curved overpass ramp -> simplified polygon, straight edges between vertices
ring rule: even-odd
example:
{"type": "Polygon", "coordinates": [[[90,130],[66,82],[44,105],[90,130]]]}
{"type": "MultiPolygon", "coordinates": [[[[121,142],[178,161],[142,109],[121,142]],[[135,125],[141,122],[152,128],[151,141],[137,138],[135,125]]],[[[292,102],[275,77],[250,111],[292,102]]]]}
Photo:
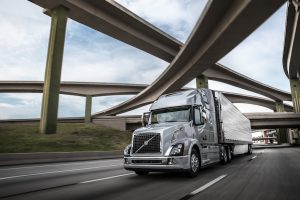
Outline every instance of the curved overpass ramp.
{"type": "Polygon", "coordinates": [[[210,66],[207,70],[203,72],[203,75],[207,76],[210,80],[213,80],[229,84],[233,86],[241,88],[250,91],[263,95],[271,99],[278,101],[291,101],[292,99],[291,94],[285,91],[280,90],[276,88],[269,86],[263,83],[259,82],[244,75],[234,71],[229,68],[218,63],[210,66]]]}
{"type": "MultiPolygon", "coordinates": [[[[128,95],[137,94],[147,87],[147,85],[139,84],[133,84],[111,83],[106,83],[84,82],[61,82],[60,87],[60,93],[65,94],[77,96],[98,96],[121,95],[128,95]]],[[[40,81],[0,81],[0,92],[15,93],[43,93],[44,82],[40,81]]]]}
{"type": "Polygon", "coordinates": [[[197,74],[201,74],[225,55],[236,46],[251,33],[282,5],[286,1],[270,1],[269,3],[265,1],[236,1],[232,2],[222,1],[209,1],[195,27],[186,43],[168,67],[150,86],[133,98],[128,101],[105,111],[97,113],[96,115],[113,115],[128,111],[149,103],[157,98],[162,94],[177,91],[194,78],[197,74]]]}

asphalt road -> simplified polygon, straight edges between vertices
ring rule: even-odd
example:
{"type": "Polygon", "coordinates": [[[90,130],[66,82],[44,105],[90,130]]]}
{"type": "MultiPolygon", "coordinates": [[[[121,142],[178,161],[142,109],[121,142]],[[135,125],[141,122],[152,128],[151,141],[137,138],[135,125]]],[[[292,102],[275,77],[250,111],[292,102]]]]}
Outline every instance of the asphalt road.
{"type": "Polygon", "coordinates": [[[280,148],[276,149],[265,149],[257,150],[250,156],[241,156],[235,159],[229,164],[225,165],[217,164],[201,170],[199,176],[195,178],[188,178],[182,174],[178,173],[151,173],[146,176],[138,176],[133,173],[122,169],[122,159],[48,164],[2,167],[0,169],[0,198],[7,199],[78,199],[120,199],[124,200],[145,199],[166,199],[170,200],[177,199],[209,199],[236,200],[247,199],[251,200],[260,199],[264,200],[273,199],[300,199],[300,148],[280,148]]]}

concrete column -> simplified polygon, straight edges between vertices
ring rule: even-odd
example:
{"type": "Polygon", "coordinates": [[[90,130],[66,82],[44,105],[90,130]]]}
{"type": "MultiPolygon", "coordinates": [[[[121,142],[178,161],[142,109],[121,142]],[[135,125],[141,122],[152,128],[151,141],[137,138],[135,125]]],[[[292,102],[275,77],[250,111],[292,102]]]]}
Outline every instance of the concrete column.
{"type": "MultiPolygon", "coordinates": [[[[291,92],[293,105],[294,111],[294,112],[299,113],[300,111],[300,84],[298,79],[290,79],[291,92]]],[[[299,129],[296,129],[294,130],[297,135],[298,133],[298,144],[300,144],[300,133],[299,129]]]]}
{"type": "MultiPolygon", "coordinates": [[[[277,128],[277,136],[278,142],[279,144],[283,143],[287,143],[288,141],[288,133],[287,129],[283,128],[279,128],[278,130],[277,128]]],[[[283,101],[276,101],[275,106],[276,106],[276,110],[274,111],[279,112],[285,112],[283,101]]]]}
{"type": "Polygon", "coordinates": [[[91,122],[91,118],[92,104],[92,96],[86,96],[86,100],[85,111],[85,123],[89,123],[91,122]]]}
{"type": "Polygon", "coordinates": [[[196,87],[197,89],[204,88],[208,88],[208,78],[206,76],[202,75],[201,75],[197,77],[196,78],[196,87]]]}
{"type": "Polygon", "coordinates": [[[300,84],[298,79],[290,79],[291,92],[292,96],[293,105],[294,109],[294,112],[300,112],[300,84]]]}
{"type": "Polygon", "coordinates": [[[53,9],[51,12],[52,17],[50,34],[47,59],[45,76],[43,94],[42,106],[40,126],[40,132],[47,134],[56,133],[56,128],[58,108],[59,98],[60,84],[61,72],[63,56],[64,45],[68,10],[64,7],[60,6],[53,9]]]}
{"type": "Polygon", "coordinates": [[[285,112],[283,101],[276,101],[275,106],[276,108],[276,112],[285,112]]]}

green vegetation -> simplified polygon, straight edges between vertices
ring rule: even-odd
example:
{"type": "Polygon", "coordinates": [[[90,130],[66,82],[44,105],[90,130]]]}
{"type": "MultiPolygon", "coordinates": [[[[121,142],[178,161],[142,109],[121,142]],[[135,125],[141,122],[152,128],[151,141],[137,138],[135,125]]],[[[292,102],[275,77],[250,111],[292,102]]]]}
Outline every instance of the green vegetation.
{"type": "Polygon", "coordinates": [[[131,137],[131,133],[129,132],[121,131],[113,129],[96,124],[68,123],[62,123],[58,124],[57,134],[53,134],[47,135],[39,133],[39,123],[19,123],[17,124],[0,124],[0,153],[14,153],[37,152],[61,152],[84,151],[101,151],[122,150],[130,143],[131,137]]]}

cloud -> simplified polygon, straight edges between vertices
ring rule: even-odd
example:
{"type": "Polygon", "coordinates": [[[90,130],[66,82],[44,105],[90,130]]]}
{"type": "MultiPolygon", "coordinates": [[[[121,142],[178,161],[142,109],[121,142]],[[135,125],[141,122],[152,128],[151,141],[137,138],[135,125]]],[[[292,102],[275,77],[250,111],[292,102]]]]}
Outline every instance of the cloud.
{"type": "Polygon", "coordinates": [[[167,63],[155,57],[105,35],[72,21],[73,27],[70,25],[70,30],[73,34],[67,34],[67,42],[65,46],[65,51],[62,74],[62,80],[67,81],[103,82],[143,83],[147,83],[150,84],[164,69],[167,65],[167,63]],[[84,41],[80,40],[84,34],[89,40],[84,39],[84,41]]]}
{"type": "Polygon", "coordinates": [[[42,80],[44,72],[47,45],[47,41],[49,36],[50,25],[50,18],[42,14],[42,9],[27,1],[18,0],[14,1],[4,0],[1,1],[0,14],[0,69],[0,80],[42,80]],[[35,13],[41,13],[38,15],[35,13]]]}
{"type": "Polygon", "coordinates": [[[13,93],[9,93],[7,94],[0,94],[0,105],[7,105],[5,106],[0,106],[0,119],[13,119],[34,118],[39,118],[40,116],[41,104],[41,99],[42,95],[40,94],[25,94],[23,93],[19,94],[13,93]]]}
{"type": "Polygon", "coordinates": [[[203,9],[206,4],[207,0],[170,0],[162,0],[158,1],[148,0],[115,0],[119,3],[125,7],[141,17],[174,37],[183,42],[187,39],[188,36],[191,32],[203,9]]]}

